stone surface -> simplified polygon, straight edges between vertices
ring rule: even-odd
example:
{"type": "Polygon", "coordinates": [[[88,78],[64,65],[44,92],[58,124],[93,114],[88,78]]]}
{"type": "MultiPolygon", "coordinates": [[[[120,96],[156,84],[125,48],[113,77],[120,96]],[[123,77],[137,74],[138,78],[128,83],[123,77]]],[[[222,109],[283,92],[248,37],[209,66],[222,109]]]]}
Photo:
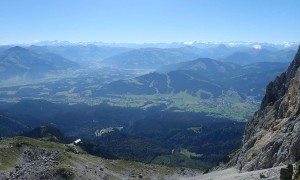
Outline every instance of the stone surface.
{"type": "Polygon", "coordinates": [[[241,149],[237,159],[237,166],[240,171],[249,171],[269,168],[282,165],[283,164],[290,164],[300,160],[300,93],[300,48],[294,59],[287,70],[268,85],[266,90],[266,94],[262,102],[261,107],[248,122],[244,135],[241,149]]]}
{"type": "Polygon", "coordinates": [[[264,173],[261,173],[260,176],[260,178],[268,178],[268,175],[264,173]]]}
{"type": "Polygon", "coordinates": [[[60,156],[59,152],[40,149],[30,147],[26,147],[23,152],[23,153],[20,157],[15,168],[5,172],[0,173],[0,179],[4,179],[5,176],[6,178],[7,179],[63,179],[63,177],[62,177],[56,173],[57,169],[58,162],[55,160],[60,156]]]}

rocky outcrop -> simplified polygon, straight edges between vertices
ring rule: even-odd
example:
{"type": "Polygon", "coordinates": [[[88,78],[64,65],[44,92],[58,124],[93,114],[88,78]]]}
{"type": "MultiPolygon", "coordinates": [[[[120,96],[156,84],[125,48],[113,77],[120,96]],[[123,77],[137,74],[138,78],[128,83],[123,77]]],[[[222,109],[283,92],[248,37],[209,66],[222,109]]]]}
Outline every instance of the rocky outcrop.
{"type": "Polygon", "coordinates": [[[16,167],[5,172],[0,172],[0,179],[65,179],[64,175],[60,172],[62,169],[58,167],[59,163],[57,160],[61,155],[59,152],[46,150],[42,149],[39,149],[31,147],[25,147],[23,152],[18,160],[16,167]]]}
{"type": "Polygon", "coordinates": [[[247,125],[244,135],[242,145],[239,156],[237,160],[237,167],[242,171],[249,171],[274,167],[284,164],[293,163],[300,160],[300,115],[299,117],[300,109],[300,47],[294,59],[287,70],[268,85],[266,90],[266,94],[262,102],[260,110],[257,111],[247,125]]]}

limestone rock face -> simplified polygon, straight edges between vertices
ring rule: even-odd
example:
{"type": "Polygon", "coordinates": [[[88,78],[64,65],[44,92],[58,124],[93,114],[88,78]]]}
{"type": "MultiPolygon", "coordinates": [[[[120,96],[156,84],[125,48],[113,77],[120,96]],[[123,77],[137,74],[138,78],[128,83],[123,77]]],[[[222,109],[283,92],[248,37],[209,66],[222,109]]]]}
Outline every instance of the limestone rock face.
{"type": "Polygon", "coordinates": [[[260,108],[248,123],[244,135],[242,145],[239,156],[237,160],[237,167],[242,171],[249,171],[274,167],[283,164],[293,163],[300,160],[300,82],[300,47],[294,59],[287,70],[268,85],[260,108]]]}

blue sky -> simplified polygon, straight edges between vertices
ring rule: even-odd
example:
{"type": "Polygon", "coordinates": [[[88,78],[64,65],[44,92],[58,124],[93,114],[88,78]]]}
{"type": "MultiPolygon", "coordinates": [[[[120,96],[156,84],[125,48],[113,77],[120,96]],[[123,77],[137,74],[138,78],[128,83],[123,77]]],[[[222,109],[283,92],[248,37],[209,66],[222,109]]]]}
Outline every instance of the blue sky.
{"type": "Polygon", "coordinates": [[[300,42],[300,0],[0,0],[0,44],[23,43],[31,43],[37,40],[56,40],[79,41],[125,42],[138,43],[149,42],[172,42],[202,40],[207,41],[230,41],[273,42],[277,43],[287,41],[300,42]]]}

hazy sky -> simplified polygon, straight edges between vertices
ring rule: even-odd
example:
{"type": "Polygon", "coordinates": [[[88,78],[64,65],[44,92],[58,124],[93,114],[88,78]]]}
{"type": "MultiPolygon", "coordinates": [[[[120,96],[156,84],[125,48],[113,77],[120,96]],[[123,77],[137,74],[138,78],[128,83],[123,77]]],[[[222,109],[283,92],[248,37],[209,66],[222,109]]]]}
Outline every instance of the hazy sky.
{"type": "Polygon", "coordinates": [[[0,44],[19,43],[31,43],[37,40],[97,41],[110,42],[131,42],[135,43],[152,42],[172,42],[202,40],[207,41],[248,41],[267,42],[300,41],[300,0],[0,0],[0,44]]]}

